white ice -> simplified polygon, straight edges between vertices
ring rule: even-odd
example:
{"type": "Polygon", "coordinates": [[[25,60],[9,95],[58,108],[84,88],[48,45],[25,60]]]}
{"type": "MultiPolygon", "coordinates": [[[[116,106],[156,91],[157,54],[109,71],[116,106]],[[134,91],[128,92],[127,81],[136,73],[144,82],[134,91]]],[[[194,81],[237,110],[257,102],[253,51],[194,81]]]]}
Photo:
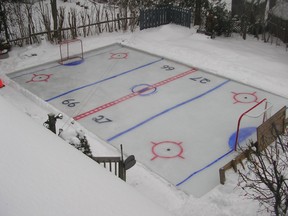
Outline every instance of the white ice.
{"type": "MultiPolygon", "coordinates": [[[[232,135],[237,132],[238,120],[242,113],[259,103],[264,99],[273,105],[273,109],[277,111],[288,103],[286,99],[203,71],[199,68],[195,68],[153,55],[118,44],[114,44],[92,51],[84,55],[84,62],[78,65],[60,65],[56,62],[9,74],[11,79],[77,121],[88,130],[119,149],[122,144],[127,155],[133,154],[140,163],[144,164],[150,169],[184,191],[195,196],[199,197],[206,193],[219,184],[218,170],[228,162],[235,157],[232,135]]],[[[242,120],[239,128],[242,132],[248,128],[257,127],[262,123],[265,106],[261,104],[253,110],[260,117],[252,118],[247,116],[242,120]]],[[[71,125],[67,123],[60,128],[64,130],[71,125]]],[[[242,142],[246,144],[251,137],[247,136],[242,142]]]]}

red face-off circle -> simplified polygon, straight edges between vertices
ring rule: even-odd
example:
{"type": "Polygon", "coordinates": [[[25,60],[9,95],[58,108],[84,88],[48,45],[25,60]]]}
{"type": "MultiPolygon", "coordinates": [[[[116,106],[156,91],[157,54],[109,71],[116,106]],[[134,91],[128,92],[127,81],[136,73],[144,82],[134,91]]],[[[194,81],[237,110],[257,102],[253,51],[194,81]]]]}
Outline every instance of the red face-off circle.
{"type": "Polygon", "coordinates": [[[33,74],[33,77],[28,81],[25,83],[34,82],[47,82],[50,78],[52,74],[33,74]]]}
{"type": "Polygon", "coordinates": [[[150,142],[153,144],[152,148],[152,152],[154,156],[151,160],[153,160],[157,158],[163,158],[167,159],[176,158],[178,157],[184,159],[184,158],[182,155],[184,150],[182,146],[181,147],[182,142],[166,141],[155,143],[157,142],[150,142]]]}
{"type": "Polygon", "coordinates": [[[234,104],[237,103],[256,103],[258,102],[258,98],[256,94],[256,92],[250,93],[239,93],[231,92],[235,95],[233,95],[233,99],[235,100],[234,104]]]}

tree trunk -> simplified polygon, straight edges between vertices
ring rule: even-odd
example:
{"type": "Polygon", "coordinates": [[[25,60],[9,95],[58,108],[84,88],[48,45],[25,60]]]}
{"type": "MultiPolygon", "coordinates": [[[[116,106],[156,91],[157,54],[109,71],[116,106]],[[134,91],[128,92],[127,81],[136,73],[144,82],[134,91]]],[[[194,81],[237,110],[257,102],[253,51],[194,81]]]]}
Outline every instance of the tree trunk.
{"type": "Polygon", "coordinates": [[[58,38],[58,17],[57,4],[57,0],[50,0],[51,6],[51,10],[53,21],[53,27],[54,33],[53,37],[56,41],[58,38]]]}
{"type": "Polygon", "coordinates": [[[195,3],[195,14],[194,25],[201,25],[201,0],[196,0],[195,3]]]}
{"type": "MultiPolygon", "coordinates": [[[[0,21],[3,26],[5,34],[6,41],[9,41],[9,36],[7,23],[6,16],[6,10],[3,4],[3,3],[4,2],[0,3],[0,21]]],[[[0,30],[2,30],[1,28],[0,30]]]]}

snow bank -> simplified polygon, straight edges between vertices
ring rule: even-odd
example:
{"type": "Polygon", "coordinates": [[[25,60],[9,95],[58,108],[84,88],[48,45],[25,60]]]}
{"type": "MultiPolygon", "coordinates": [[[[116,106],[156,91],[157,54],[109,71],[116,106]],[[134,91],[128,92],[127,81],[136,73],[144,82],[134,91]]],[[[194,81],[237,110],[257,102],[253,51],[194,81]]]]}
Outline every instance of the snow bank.
{"type": "Polygon", "coordinates": [[[11,216],[28,215],[26,216],[39,215],[68,216],[78,215],[92,216],[99,215],[112,216],[119,215],[132,216],[149,215],[166,216],[170,214],[138,193],[131,187],[121,180],[117,178],[92,160],[62,140],[44,127],[40,127],[27,116],[22,113],[0,96],[0,120],[1,140],[0,144],[1,148],[0,155],[0,215],[11,216]]]}
{"type": "Polygon", "coordinates": [[[124,43],[130,46],[144,50],[191,66],[200,68],[211,73],[219,75],[278,95],[288,98],[287,90],[287,71],[288,73],[287,51],[282,47],[276,47],[272,45],[248,36],[246,40],[243,40],[240,35],[234,34],[228,38],[217,37],[213,41],[209,37],[202,34],[197,34],[195,29],[189,29],[174,25],[166,25],[158,28],[148,29],[140,32],[136,32],[127,40],[124,43]]]}

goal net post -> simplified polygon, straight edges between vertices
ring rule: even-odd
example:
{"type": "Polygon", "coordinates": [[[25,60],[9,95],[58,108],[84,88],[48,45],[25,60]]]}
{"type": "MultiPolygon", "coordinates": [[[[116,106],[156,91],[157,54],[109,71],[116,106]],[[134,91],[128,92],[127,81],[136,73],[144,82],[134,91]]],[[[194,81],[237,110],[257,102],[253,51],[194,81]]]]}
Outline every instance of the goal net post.
{"type": "Polygon", "coordinates": [[[263,99],[252,107],[241,114],[238,119],[236,132],[235,137],[234,150],[236,151],[238,147],[242,144],[247,144],[251,141],[256,141],[257,139],[256,132],[258,127],[266,121],[271,117],[272,109],[273,105],[265,99],[263,99]]]}
{"type": "Polygon", "coordinates": [[[82,40],[78,39],[74,39],[70,40],[66,40],[62,42],[59,44],[60,54],[60,58],[59,63],[63,65],[71,66],[81,64],[83,61],[84,60],[83,55],[83,45],[82,40]]]}

